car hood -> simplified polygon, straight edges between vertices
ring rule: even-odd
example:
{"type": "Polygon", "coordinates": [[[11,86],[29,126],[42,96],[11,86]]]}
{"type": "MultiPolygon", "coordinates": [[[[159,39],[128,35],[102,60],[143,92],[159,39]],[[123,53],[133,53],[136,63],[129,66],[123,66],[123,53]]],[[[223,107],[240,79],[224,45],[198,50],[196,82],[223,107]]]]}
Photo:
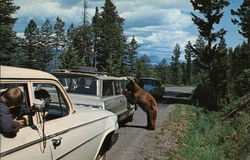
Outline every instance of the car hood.
{"type": "MultiPolygon", "coordinates": [[[[74,125],[85,124],[89,124],[94,123],[98,121],[102,121],[104,123],[103,126],[105,126],[105,130],[109,128],[119,129],[118,128],[117,119],[118,119],[116,115],[113,113],[109,111],[95,108],[80,106],[74,106],[74,110],[72,116],[69,116],[71,122],[74,121],[75,121],[76,124],[74,125]]],[[[97,129],[100,130],[99,132],[101,132],[102,129],[97,129]]]]}
{"type": "Polygon", "coordinates": [[[73,115],[74,113],[75,117],[79,117],[78,116],[84,117],[85,122],[86,121],[90,121],[98,119],[100,119],[108,117],[115,117],[117,116],[113,113],[109,111],[95,108],[88,107],[82,106],[74,105],[73,115]]]}

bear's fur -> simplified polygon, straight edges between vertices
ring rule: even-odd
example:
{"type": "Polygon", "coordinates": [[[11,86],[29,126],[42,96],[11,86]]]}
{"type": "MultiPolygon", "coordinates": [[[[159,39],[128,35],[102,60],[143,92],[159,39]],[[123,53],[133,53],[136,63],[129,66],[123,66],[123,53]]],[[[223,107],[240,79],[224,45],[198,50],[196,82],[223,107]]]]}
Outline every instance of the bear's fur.
{"type": "Polygon", "coordinates": [[[151,130],[154,130],[156,127],[157,109],[157,104],[155,99],[147,92],[138,85],[134,80],[130,80],[129,82],[123,90],[123,93],[126,97],[128,102],[132,104],[138,104],[142,109],[142,110],[146,112],[147,116],[147,128],[151,130]]]}

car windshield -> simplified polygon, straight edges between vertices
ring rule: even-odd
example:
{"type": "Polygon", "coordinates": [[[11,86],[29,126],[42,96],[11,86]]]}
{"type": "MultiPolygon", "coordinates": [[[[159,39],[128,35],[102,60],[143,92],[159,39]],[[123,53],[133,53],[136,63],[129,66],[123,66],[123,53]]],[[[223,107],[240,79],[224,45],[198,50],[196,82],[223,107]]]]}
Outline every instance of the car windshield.
{"type": "Polygon", "coordinates": [[[80,77],[59,77],[59,80],[62,84],[68,93],[74,93],[88,95],[92,95],[96,96],[97,95],[96,78],[92,77],[86,77],[82,76],[80,77]]]}

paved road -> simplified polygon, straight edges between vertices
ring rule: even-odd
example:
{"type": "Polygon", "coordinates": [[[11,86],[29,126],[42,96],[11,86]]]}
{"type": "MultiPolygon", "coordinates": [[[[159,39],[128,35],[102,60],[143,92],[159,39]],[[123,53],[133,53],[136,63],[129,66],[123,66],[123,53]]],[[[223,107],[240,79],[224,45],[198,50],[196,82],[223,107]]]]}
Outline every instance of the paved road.
{"type": "Polygon", "coordinates": [[[191,93],[194,89],[194,87],[165,87],[165,93],[164,97],[171,97],[171,96],[173,97],[180,93],[191,93]]]}
{"type": "MultiPolygon", "coordinates": [[[[128,123],[124,126],[119,129],[119,139],[115,145],[113,146],[111,150],[107,152],[107,160],[144,160],[144,158],[141,152],[141,149],[144,144],[146,140],[149,136],[148,135],[156,131],[152,131],[145,129],[146,123],[146,115],[138,106],[138,110],[135,113],[135,117],[133,121],[133,122],[128,123]]],[[[171,109],[174,105],[163,103],[158,103],[158,110],[157,125],[161,125],[163,123],[171,109]]],[[[191,88],[175,87],[169,87],[167,88],[166,89],[166,95],[164,96],[173,96],[177,94],[178,93],[185,93],[190,92],[191,88]]]]}

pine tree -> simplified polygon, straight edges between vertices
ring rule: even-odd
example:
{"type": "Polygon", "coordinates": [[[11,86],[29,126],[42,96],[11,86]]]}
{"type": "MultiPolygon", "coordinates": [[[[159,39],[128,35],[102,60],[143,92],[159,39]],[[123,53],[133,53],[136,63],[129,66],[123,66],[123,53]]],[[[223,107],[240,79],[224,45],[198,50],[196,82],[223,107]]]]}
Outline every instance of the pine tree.
{"type": "Polygon", "coordinates": [[[105,4],[102,8],[103,10],[100,14],[100,23],[101,27],[100,44],[100,51],[97,52],[97,59],[98,63],[97,67],[101,70],[106,70],[113,75],[121,75],[123,57],[127,48],[126,41],[126,37],[124,36],[123,29],[122,27],[124,23],[124,19],[119,16],[115,6],[111,1],[112,0],[105,0],[105,4]]]}
{"type": "Polygon", "coordinates": [[[181,84],[185,84],[186,85],[188,80],[187,79],[187,73],[186,68],[187,70],[187,64],[185,63],[180,63],[181,73],[179,74],[181,77],[181,84]]]}
{"type": "Polygon", "coordinates": [[[47,19],[43,25],[42,25],[40,33],[39,42],[39,51],[37,52],[39,57],[39,61],[37,62],[40,66],[40,69],[44,71],[46,70],[49,65],[49,64],[54,57],[53,48],[53,36],[52,38],[53,32],[53,28],[49,20],[47,19]]]}
{"type": "Polygon", "coordinates": [[[65,26],[65,22],[61,19],[58,16],[56,19],[56,22],[54,26],[54,33],[55,33],[53,41],[54,45],[53,43],[55,50],[55,56],[53,62],[54,68],[57,68],[58,58],[60,52],[58,51],[62,51],[65,46],[66,40],[64,26],[65,26]]]}
{"type": "Polygon", "coordinates": [[[186,66],[185,79],[187,84],[190,84],[191,82],[191,73],[192,75],[191,67],[192,59],[191,61],[192,54],[192,50],[191,46],[192,46],[191,42],[189,41],[187,45],[185,47],[185,54],[186,52],[185,56],[186,62],[186,66]]]}
{"type": "MultiPolygon", "coordinates": [[[[218,102],[222,95],[220,93],[219,89],[223,82],[218,82],[218,77],[225,77],[222,75],[217,74],[223,74],[225,73],[220,73],[220,69],[218,69],[218,57],[222,59],[223,56],[220,52],[220,47],[218,47],[218,44],[215,44],[219,38],[223,38],[226,32],[223,28],[218,31],[214,31],[214,25],[219,23],[223,15],[222,9],[230,3],[226,0],[219,0],[221,1],[215,0],[206,1],[200,0],[191,0],[193,7],[198,13],[198,14],[191,13],[193,22],[197,25],[199,33],[205,40],[206,44],[204,50],[197,50],[195,46],[192,49],[195,55],[196,61],[204,72],[203,77],[202,83],[198,86],[196,91],[202,93],[198,93],[198,100],[201,105],[207,106],[208,109],[218,109],[218,102]],[[207,94],[210,95],[210,99],[208,99],[208,96],[202,96],[207,94]]],[[[220,65],[223,66],[224,64],[220,65]]]]}
{"type": "Polygon", "coordinates": [[[136,76],[137,78],[144,77],[151,77],[152,73],[152,69],[151,62],[148,56],[144,54],[144,55],[136,60],[136,76]]]}
{"type": "MultiPolygon", "coordinates": [[[[93,65],[91,66],[96,67],[98,62],[97,59],[97,53],[101,53],[100,46],[101,29],[102,25],[101,27],[100,20],[100,14],[98,8],[99,7],[96,7],[95,14],[93,18],[92,19],[92,26],[91,30],[92,29],[93,38],[92,42],[93,40],[93,54],[92,52],[93,58],[93,65]]],[[[99,54],[100,59],[101,59],[101,55],[99,54]]]]}
{"type": "Polygon", "coordinates": [[[250,76],[249,74],[250,72],[249,66],[249,62],[247,58],[249,49],[248,50],[248,46],[246,42],[245,41],[242,45],[238,45],[234,50],[234,51],[229,52],[230,54],[229,60],[230,64],[229,77],[230,78],[229,87],[230,95],[234,98],[241,96],[243,96],[250,91],[250,86],[248,77],[250,76]]]}
{"type": "Polygon", "coordinates": [[[16,39],[16,34],[13,30],[13,27],[15,23],[17,20],[17,18],[13,18],[11,15],[15,13],[19,8],[18,6],[14,5],[13,0],[0,0],[0,64],[7,65],[14,65],[15,63],[15,56],[17,44],[16,39]]]}
{"type": "Polygon", "coordinates": [[[226,43],[224,38],[221,38],[219,43],[218,46],[218,51],[216,55],[215,54],[215,59],[213,63],[213,66],[217,68],[215,69],[214,70],[214,76],[213,74],[214,80],[215,85],[216,83],[216,88],[214,88],[216,93],[218,97],[223,98],[225,98],[227,93],[227,71],[228,67],[227,54],[227,48],[226,43]]]}
{"type": "Polygon", "coordinates": [[[238,11],[232,10],[231,9],[231,14],[235,16],[238,16],[238,20],[237,18],[233,19],[232,20],[233,23],[239,25],[241,29],[240,28],[239,33],[247,39],[249,51],[250,49],[250,1],[248,0],[243,0],[242,4],[239,6],[241,7],[236,10],[238,11]]]}
{"type": "Polygon", "coordinates": [[[81,25],[77,27],[73,30],[73,45],[78,54],[78,58],[83,60],[84,61],[85,61],[87,66],[91,66],[91,60],[92,60],[91,56],[92,40],[92,35],[91,31],[90,26],[87,26],[81,25]]]}
{"type": "MultiPolygon", "coordinates": [[[[200,60],[198,55],[197,57],[197,55],[193,53],[192,55],[193,59],[194,57],[192,67],[193,69],[193,73],[192,77],[194,84],[198,84],[195,82],[199,81],[199,78],[197,77],[200,72],[204,72],[200,66],[199,63],[200,60]]],[[[196,51],[200,52],[204,51],[206,47],[205,43],[205,39],[201,36],[199,36],[194,45],[189,46],[192,50],[193,52],[193,47],[196,51]]]]}
{"type": "Polygon", "coordinates": [[[238,30],[241,35],[247,39],[247,43],[248,49],[246,52],[246,57],[244,58],[248,60],[248,68],[250,68],[250,35],[250,1],[248,0],[243,0],[242,4],[239,6],[241,7],[236,10],[238,11],[232,10],[231,9],[231,14],[239,17],[237,18],[239,19],[232,19],[232,21],[233,23],[238,25],[242,29],[238,30]]]}
{"type": "Polygon", "coordinates": [[[27,27],[25,28],[24,35],[25,36],[24,41],[23,47],[24,57],[25,57],[24,60],[23,65],[28,68],[39,69],[40,69],[39,63],[40,59],[40,58],[37,53],[38,53],[39,35],[39,30],[35,21],[34,20],[30,20],[27,27]]]}
{"type": "Polygon", "coordinates": [[[58,17],[57,16],[56,23],[54,26],[54,31],[55,35],[54,38],[55,54],[57,55],[59,50],[63,50],[62,49],[65,45],[65,33],[64,35],[65,29],[64,31],[65,22],[61,19],[58,17]]]}
{"type": "Polygon", "coordinates": [[[177,43],[174,49],[172,57],[171,68],[171,73],[172,81],[171,79],[172,84],[174,84],[175,85],[180,83],[180,75],[179,70],[180,66],[179,59],[181,53],[180,51],[180,47],[178,43],[177,43]]]}
{"type": "Polygon", "coordinates": [[[90,24],[87,17],[87,2],[88,1],[84,0],[84,4],[82,14],[82,20],[80,25],[74,29],[73,40],[73,46],[77,52],[78,54],[79,59],[81,59],[84,61],[85,61],[86,66],[92,66],[92,54],[91,56],[92,48],[92,34],[90,24]]]}
{"type": "Polygon", "coordinates": [[[79,58],[77,52],[73,47],[74,46],[69,46],[68,49],[64,50],[64,51],[59,57],[61,63],[60,64],[59,68],[64,69],[69,69],[73,67],[74,66],[82,66],[87,65],[83,63],[85,62],[80,59],[79,58]]]}
{"type": "Polygon", "coordinates": [[[224,0],[219,1],[217,0],[206,1],[196,0],[191,0],[194,10],[197,10],[202,16],[200,17],[191,12],[193,22],[196,24],[199,30],[200,36],[204,38],[207,42],[206,46],[204,50],[199,50],[193,49],[194,52],[197,59],[198,57],[199,61],[199,65],[204,69],[207,70],[210,75],[213,69],[212,65],[216,51],[217,45],[213,45],[213,41],[214,43],[218,38],[223,37],[226,32],[224,29],[220,29],[219,31],[215,32],[213,32],[214,28],[214,25],[219,23],[221,18],[223,15],[222,10],[225,6],[229,5],[228,1],[224,0]],[[204,16],[204,19],[200,18],[204,16]]]}
{"type": "Polygon", "coordinates": [[[138,46],[136,39],[135,41],[134,35],[131,41],[128,46],[128,56],[124,59],[127,59],[128,75],[131,76],[135,76],[135,70],[136,70],[135,66],[137,55],[138,54],[136,50],[138,49],[139,45],[138,46]]]}
{"type": "Polygon", "coordinates": [[[167,77],[168,73],[167,62],[165,58],[164,57],[158,65],[156,65],[156,66],[154,70],[155,70],[156,76],[161,82],[161,83],[166,84],[167,82],[167,77]]]}
{"type": "Polygon", "coordinates": [[[67,30],[66,37],[66,48],[71,47],[69,46],[73,45],[74,33],[75,28],[73,23],[71,23],[71,24],[67,30]]]}

